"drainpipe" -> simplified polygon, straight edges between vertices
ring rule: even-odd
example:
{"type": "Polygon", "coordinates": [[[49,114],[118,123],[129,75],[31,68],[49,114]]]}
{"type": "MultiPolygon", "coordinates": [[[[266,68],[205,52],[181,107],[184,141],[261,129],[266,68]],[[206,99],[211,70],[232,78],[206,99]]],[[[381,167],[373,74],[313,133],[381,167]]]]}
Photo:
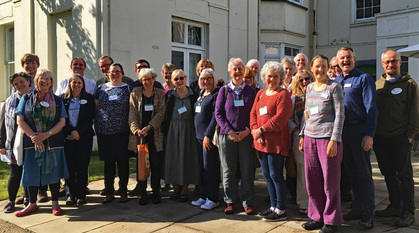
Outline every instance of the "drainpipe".
{"type": "Polygon", "coordinates": [[[30,38],[31,44],[30,51],[33,53],[35,53],[35,20],[34,3],[35,5],[34,0],[30,0],[30,30],[30,38]]]}
{"type": "Polygon", "coordinates": [[[317,29],[317,0],[314,0],[313,3],[313,52],[312,56],[315,56],[317,53],[317,34],[318,36],[317,29]]]}

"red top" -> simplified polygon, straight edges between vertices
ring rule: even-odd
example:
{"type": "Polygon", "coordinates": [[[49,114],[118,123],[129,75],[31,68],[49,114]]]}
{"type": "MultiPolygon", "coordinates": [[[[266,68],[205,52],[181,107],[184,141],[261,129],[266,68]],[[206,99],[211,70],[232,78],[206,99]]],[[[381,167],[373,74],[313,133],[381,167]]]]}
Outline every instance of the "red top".
{"type": "Polygon", "coordinates": [[[266,95],[266,89],[263,89],[258,92],[250,114],[250,126],[252,130],[263,126],[264,130],[263,136],[264,140],[264,144],[258,144],[255,139],[253,145],[256,150],[257,150],[262,152],[280,154],[285,156],[289,154],[290,146],[290,136],[288,128],[288,121],[291,114],[292,104],[290,94],[287,90],[283,89],[271,96],[266,95]]]}

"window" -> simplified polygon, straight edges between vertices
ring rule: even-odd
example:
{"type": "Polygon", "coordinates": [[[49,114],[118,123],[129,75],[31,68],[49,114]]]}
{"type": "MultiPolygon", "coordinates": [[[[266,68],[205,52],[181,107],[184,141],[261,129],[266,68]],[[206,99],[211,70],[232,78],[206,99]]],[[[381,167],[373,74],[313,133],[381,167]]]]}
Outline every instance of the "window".
{"type": "Polygon", "coordinates": [[[172,21],[172,63],[175,65],[176,69],[183,69],[188,76],[188,84],[198,79],[196,72],[196,66],[199,61],[205,57],[205,32],[205,25],[196,23],[183,20],[176,19],[172,21]]]}
{"type": "Polygon", "coordinates": [[[303,4],[302,1],[304,0],[289,0],[292,2],[302,5],[303,4]]]}
{"type": "Polygon", "coordinates": [[[11,86],[8,80],[8,77],[14,73],[15,73],[15,69],[14,42],[14,27],[12,26],[4,28],[4,57],[3,55],[4,61],[4,71],[3,73],[5,78],[3,80],[3,88],[2,92],[5,94],[1,97],[3,101],[6,97],[10,95],[12,87],[11,86]]]}
{"type": "Polygon", "coordinates": [[[282,58],[286,56],[289,57],[295,57],[299,52],[300,54],[301,49],[299,48],[283,44],[265,44],[264,47],[264,64],[268,61],[276,61],[280,62],[282,58]]]}
{"type": "Polygon", "coordinates": [[[375,14],[380,12],[380,0],[356,0],[356,4],[355,9],[356,20],[363,19],[375,18],[375,14]]]}

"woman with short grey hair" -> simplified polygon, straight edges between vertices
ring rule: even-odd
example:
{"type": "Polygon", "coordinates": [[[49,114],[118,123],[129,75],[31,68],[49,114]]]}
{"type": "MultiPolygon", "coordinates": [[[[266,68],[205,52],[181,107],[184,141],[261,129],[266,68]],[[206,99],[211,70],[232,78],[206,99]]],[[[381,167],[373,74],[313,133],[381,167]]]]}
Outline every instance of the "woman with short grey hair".
{"type": "Polygon", "coordinates": [[[285,77],[283,82],[282,87],[286,89],[290,92],[292,92],[291,88],[291,84],[293,76],[295,72],[295,63],[292,59],[288,57],[284,57],[281,61],[281,64],[285,73],[285,77]]]}

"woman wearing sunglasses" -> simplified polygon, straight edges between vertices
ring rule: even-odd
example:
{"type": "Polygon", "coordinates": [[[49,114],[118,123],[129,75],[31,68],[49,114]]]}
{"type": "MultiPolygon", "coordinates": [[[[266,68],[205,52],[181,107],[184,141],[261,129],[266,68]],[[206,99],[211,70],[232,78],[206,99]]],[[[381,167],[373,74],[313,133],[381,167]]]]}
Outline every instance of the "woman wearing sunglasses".
{"type": "Polygon", "coordinates": [[[172,72],[172,82],[176,85],[174,89],[169,91],[166,96],[166,115],[165,130],[167,138],[165,160],[165,182],[173,184],[174,192],[169,199],[174,200],[180,200],[182,203],[188,201],[188,185],[191,184],[199,185],[201,182],[201,174],[195,141],[196,140],[194,124],[194,104],[197,99],[192,90],[186,86],[187,76],[183,70],[179,69],[172,72]]]}

